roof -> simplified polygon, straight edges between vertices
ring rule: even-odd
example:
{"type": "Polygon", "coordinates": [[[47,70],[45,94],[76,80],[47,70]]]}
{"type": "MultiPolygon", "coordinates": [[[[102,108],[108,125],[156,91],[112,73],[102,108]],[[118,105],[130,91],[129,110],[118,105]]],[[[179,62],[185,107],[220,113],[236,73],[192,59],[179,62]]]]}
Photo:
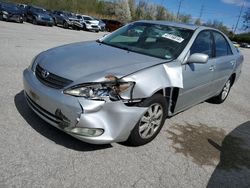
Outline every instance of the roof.
{"type": "Polygon", "coordinates": [[[199,26],[192,24],[188,24],[175,22],[163,21],[146,20],[141,20],[139,21],[135,21],[138,22],[149,23],[153,24],[157,24],[170,26],[183,28],[192,30],[196,30],[198,28],[203,26],[199,26]]]}

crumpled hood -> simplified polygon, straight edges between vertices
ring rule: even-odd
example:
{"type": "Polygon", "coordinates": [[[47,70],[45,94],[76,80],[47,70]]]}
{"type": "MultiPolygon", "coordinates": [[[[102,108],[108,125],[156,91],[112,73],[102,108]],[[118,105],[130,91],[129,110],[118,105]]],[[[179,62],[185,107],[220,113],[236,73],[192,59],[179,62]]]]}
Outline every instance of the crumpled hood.
{"type": "Polygon", "coordinates": [[[76,43],[54,48],[42,53],[37,59],[37,63],[42,67],[48,71],[59,76],[72,80],[75,83],[82,83],[100,81],[104,79],[107,74],[112,74],[118,77],[122,77],[140,70],[160,63],[164,62],[164,60],[132,52],[102,44],[95,42],[79,42],[81,43],[76,43]]]}

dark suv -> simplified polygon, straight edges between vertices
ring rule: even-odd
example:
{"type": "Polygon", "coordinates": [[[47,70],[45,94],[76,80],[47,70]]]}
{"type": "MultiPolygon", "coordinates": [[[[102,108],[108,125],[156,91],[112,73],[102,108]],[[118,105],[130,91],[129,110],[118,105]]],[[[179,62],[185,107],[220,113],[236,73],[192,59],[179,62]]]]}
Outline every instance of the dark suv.
{"type": "Polygon", "coordinates": [[[16,5],[12,3],[0,3],[0,20],[11,21],[20,22],[18,23],[23,23],[23,17],[22,10],[16,5]]]}
{"type": "Polygon", "coordinates": [[[40,24],[45,25],[52,26],[54,25],[54,21],[53,19],[45,9],[39,7],[33,6],[27,6],[25,9],[25,11],[26,21],[29,22],[33,23],[35,25],[40,24]]]}

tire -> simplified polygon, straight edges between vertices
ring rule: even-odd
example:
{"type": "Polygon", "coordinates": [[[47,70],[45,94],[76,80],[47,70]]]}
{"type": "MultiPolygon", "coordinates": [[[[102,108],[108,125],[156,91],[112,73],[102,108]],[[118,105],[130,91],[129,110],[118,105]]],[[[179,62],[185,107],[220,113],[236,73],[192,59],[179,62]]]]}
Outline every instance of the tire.
{"type": "Polygon", "coordinates": [[[232,85],[232,78],[228,79],[228,80],[223,87],[223,88],[219,95],[216,96],[208,100],[210,102],[216,104],[220,104],[224,102],[228,96],[232,85]]]}
{"type": "Polygon", "coordinates": [[[3,16],[4,15],[0,14],[0,21],[3,21],[3,16]]]}
{"type": "Polygon", "coordinates": [[[54,23],[54,26],[57,26],[56,19],[53,19],[54,23]]]}
{"type": "Polygon", "coordinates": [[[166,110],[167,108],[167,104],[165,98],[160,94],[156,94],[151,97],[138,104],[138,106],[143,107],[148,107],[148,109],[143,115],[135,126],[130,135],[127,141],[128,145],[135,146],[140,146],[146,144],[150,142],[157,136],[161,129],[165,121],[167,112],[166,110]]]}
{"type": "Polygon", "coordinates": [[[86,31],[87,31],[86,25],[84,23],[83,25],[83,30],[86,31]]]}
{"type": "Polygon", "coordinates": [[[37,25],[37,21],[36,18],[33,18],[32,20],[32,24],[35,25],[37,25]]]}
{"type": "Polygon", "coordinates": [[[68,23],[65,21],[64,20],[63,27],[63,28],[68,29],[69,27],[68,23]]]}

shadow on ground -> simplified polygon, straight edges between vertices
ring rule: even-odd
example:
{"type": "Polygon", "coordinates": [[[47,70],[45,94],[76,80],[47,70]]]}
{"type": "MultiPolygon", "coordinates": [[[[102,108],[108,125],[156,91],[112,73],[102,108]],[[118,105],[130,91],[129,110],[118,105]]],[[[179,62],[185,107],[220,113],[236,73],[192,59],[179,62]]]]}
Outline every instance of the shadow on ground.
{"type": "Polygon", "coordinates": [[[202,124],[196,125],[189,124],[183,125],[177,125],[170,126],[169,130],[167,130],[168,134],[168,138],[172,141],[172,146],[176,153],[180,153],[193,160],[193,162],[201,166],[204,165],[216,166],[214,171],[208,182],[207,188],[228,187],[250,187],[250,121],[249,121],[240,125],[230,133],[226,135],[224,130],[202,124]]]}
{"type": "Polygon", "coordinates": [[[111,147],[113,146],[109,144],[105,145],[94,145],[85,143],[78,140],[72,137],[52,126],[47,123],[34,113],[29,107],[24,96],[24,92],[22,90],[20,93],[16,94],[14,99],[15,105],[18,111],[25,120],[32,128],[45,137],[51,140],[57,144],[58,144],[70,149],[80,151],[91,151],[95,150],[106,149],[111,147]]]}
{"type": "Polygon", "coordinates": [[[208,183],[207,188],[222,187],[250,187],[250,120],[240,125],[226,136],[221,145],[213,141],[210,141],[211,144],[220,151],[220,161],[213,173],[208,183]]]}
{"type": "Polygon", "coordinates": [[[218,163],[220,154],[218,150],[213,147],[208,141],[208,139],[213,140],[218,143],[221,143],[226,134],[224,130],[214,127],[210,127],[204,124],[194,125],[188,123],[184,125],[177,124],[170,126],[168,130],[167,129],[168,134],[168,138],[172,141],[172,146],[175,150],[176,153],[180,153],[192,159],[195,164],[202,165],[210,165],[214,166],[218,163]]]}

